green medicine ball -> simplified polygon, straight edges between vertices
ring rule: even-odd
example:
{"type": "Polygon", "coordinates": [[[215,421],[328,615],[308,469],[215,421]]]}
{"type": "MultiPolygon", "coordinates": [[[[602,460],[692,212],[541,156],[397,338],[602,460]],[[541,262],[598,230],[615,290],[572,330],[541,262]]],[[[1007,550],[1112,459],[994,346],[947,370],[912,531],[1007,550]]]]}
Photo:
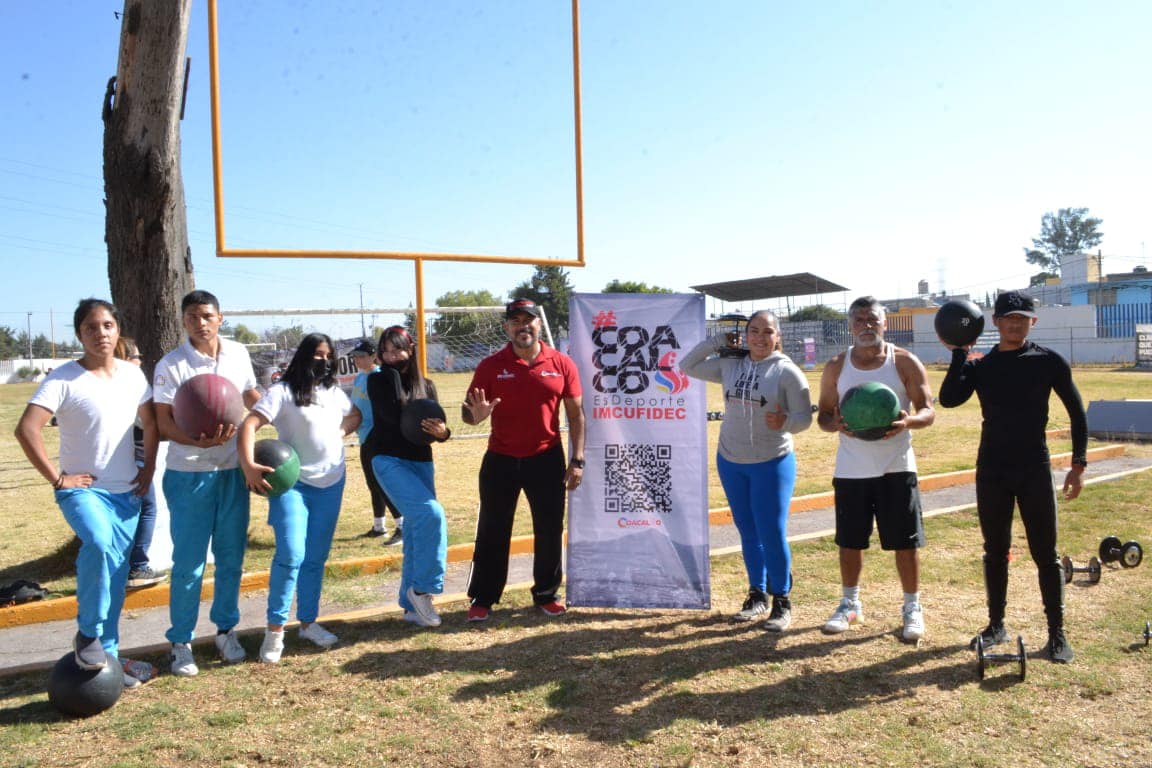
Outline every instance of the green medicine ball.
{"type": "Polygon", "coordinates": [[[286,442],[275,439],[261,439],[254,446],[254,463],[275,468],[273,472],[264,474],[264,479],[273,487],[267,495],[272,498],[281,495],[294,486],[299,479],[300,471],[300,460],[295,450],[286,442]]]}
{"type": "Polygon", "coordinates": [[[880,382],[866,382],[850,389],[845,394],[840,404],[841,417],[847,428],[855,437],[865,440],[880,440],[892,424],[899,416],[900,410],[899,398],[891,388],[880,382]]]}

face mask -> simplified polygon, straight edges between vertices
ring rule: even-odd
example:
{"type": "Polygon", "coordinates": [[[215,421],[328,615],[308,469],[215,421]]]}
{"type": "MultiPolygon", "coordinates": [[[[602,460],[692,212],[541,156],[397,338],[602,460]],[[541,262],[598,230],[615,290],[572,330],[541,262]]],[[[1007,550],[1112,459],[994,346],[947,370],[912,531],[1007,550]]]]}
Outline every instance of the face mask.
{"type": "Polygon", "coordinates": [[[397,360],[399,361],[386,362],[383,364],[387,367],[397,371],[398,372],[403,372],[407,369],[408,360],[397,360]]]}
{"type": "Polygon", "coordinates": [[[312,372],[315,378],[320,379],[325,377],[331,372],[331,363],[326,359],[315,359],[312,363],[312,372]]]}

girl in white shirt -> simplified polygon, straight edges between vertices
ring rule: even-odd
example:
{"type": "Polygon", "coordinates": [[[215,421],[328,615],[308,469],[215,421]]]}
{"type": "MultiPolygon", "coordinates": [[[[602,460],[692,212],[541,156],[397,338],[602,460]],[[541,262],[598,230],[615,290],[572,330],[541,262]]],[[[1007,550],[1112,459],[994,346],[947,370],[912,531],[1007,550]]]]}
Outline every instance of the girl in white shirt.
{"type": "MultiPolygon", "coordinates": [[[[82,544],[76,560],[78,615],[74,649],[77,665],[84,669],[102,669],[118,652],[118,621],[125,594],[129,560],[140,512],[140,498],[150,487],[155,464],[157,436],[148,381],[136,365],[114,358],[120,328],[114,305],[106,301],[88,298],[80,302],[74,314],[74,327],[84,350],[82,358],[56,368],[37,389],[17,424],[16,436],[33,467],[52,485],[60,509],[82,544]],[[42,431],[55,414],[60,435],[59,468],[46,451],[42,431]],[[140,467],[136,462],[132,429],[138,417],[143,431],[144,456],[140,467]]],[[[125,679],[129,688],[139,684],[125,679]]]]}
{"type": "Polygon", "coordinates": [[[275,468],[254,463],[255,432],[269,422],[277,428],[279,439],[291,445],[298,455],[301,467],[299,479],[291,489],[269,500],[269,523],[275,531],[276,547],[270,573],[267,627],[260,653],[261,662],[278,663],[283,650],[284,626],[295,594],[300,637],[326,649],[339,639],[317,623],[324,570],[339,515],[345,481],[344,436],[357,429],[361,415],[335,381],[334,346],[328,335],[315,333],[304,337],[282,378],[258,401],[240,427],[238,442],[240,463],[249,489],[264,496],[272,488],[263,476],[275,468]]]}

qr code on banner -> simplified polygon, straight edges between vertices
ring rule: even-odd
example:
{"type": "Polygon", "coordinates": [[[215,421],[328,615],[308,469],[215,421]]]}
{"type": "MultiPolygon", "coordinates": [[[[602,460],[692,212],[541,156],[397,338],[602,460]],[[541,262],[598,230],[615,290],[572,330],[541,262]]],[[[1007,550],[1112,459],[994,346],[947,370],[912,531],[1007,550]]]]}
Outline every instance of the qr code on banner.
{"type": "Polygon", "coordinates": [[[672,512],[672,447],[668,445],[634,444],[610,444],[605,446],[605,511],[612,514],[667,513],[672,512]]]}

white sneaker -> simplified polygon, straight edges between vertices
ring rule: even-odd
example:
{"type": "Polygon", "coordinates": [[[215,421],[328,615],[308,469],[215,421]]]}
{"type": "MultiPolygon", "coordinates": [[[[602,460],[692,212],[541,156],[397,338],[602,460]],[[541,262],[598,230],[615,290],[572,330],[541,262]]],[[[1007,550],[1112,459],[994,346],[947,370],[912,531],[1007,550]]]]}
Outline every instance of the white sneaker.
{"type": "Polygon", "coordinates": [[[418,594],[413,587],[409,587],[406,592],[406,596],[414,609],[409,613],[414,613],[418,619],[415,623],[428,627],[437,627],[441,625],[441,618],[434,607],[431,594],[418,594]]]}
{"type": "Polygon", "coordinates": [[[925,635],[925,629],[922,606],[918,603],[909,603],[904,605],[902,609],[903,621],[903,631],[902,636],[905,641],[918,641],[925,635]]]}
{"type": "Polygon", "coordinates": [[[272,664],[279,663],[284,649],[284,630],[274,631],[266,629],[264,637],[259,653],[260,662],[272,664]]]}
{"type": "Polygon", "coordinates": [[[844,597],[837,608],[825,624],[822,631],[826,634],[838,634],[847,631],[851,625],[863,621],[862,602],[858,600],[852,601],[844,597]]]}
{"type": "Polygon", "coordinates": [[[338,637],[324,628],[319,624],[314,622],[299,631],[299,637],[309,641],[318,646],[326,649],[331,647],[338,642],[338,637]]]}
{"type": "Polygon", "coordinates": [[[223,661],[230,664],[242,662],[246,659],[246,651],[240,643],[234,628],[225,633],[218,633],[215,637],[215,644],[223,661]]]}
{"type": "Polygon", "coordinates": [[[173,675],[187,677],[196,676],[199,670],[194,660],[190,644],[186,643],[173,643],[171,649],[171,661],[170,670],[173,675]]]}

